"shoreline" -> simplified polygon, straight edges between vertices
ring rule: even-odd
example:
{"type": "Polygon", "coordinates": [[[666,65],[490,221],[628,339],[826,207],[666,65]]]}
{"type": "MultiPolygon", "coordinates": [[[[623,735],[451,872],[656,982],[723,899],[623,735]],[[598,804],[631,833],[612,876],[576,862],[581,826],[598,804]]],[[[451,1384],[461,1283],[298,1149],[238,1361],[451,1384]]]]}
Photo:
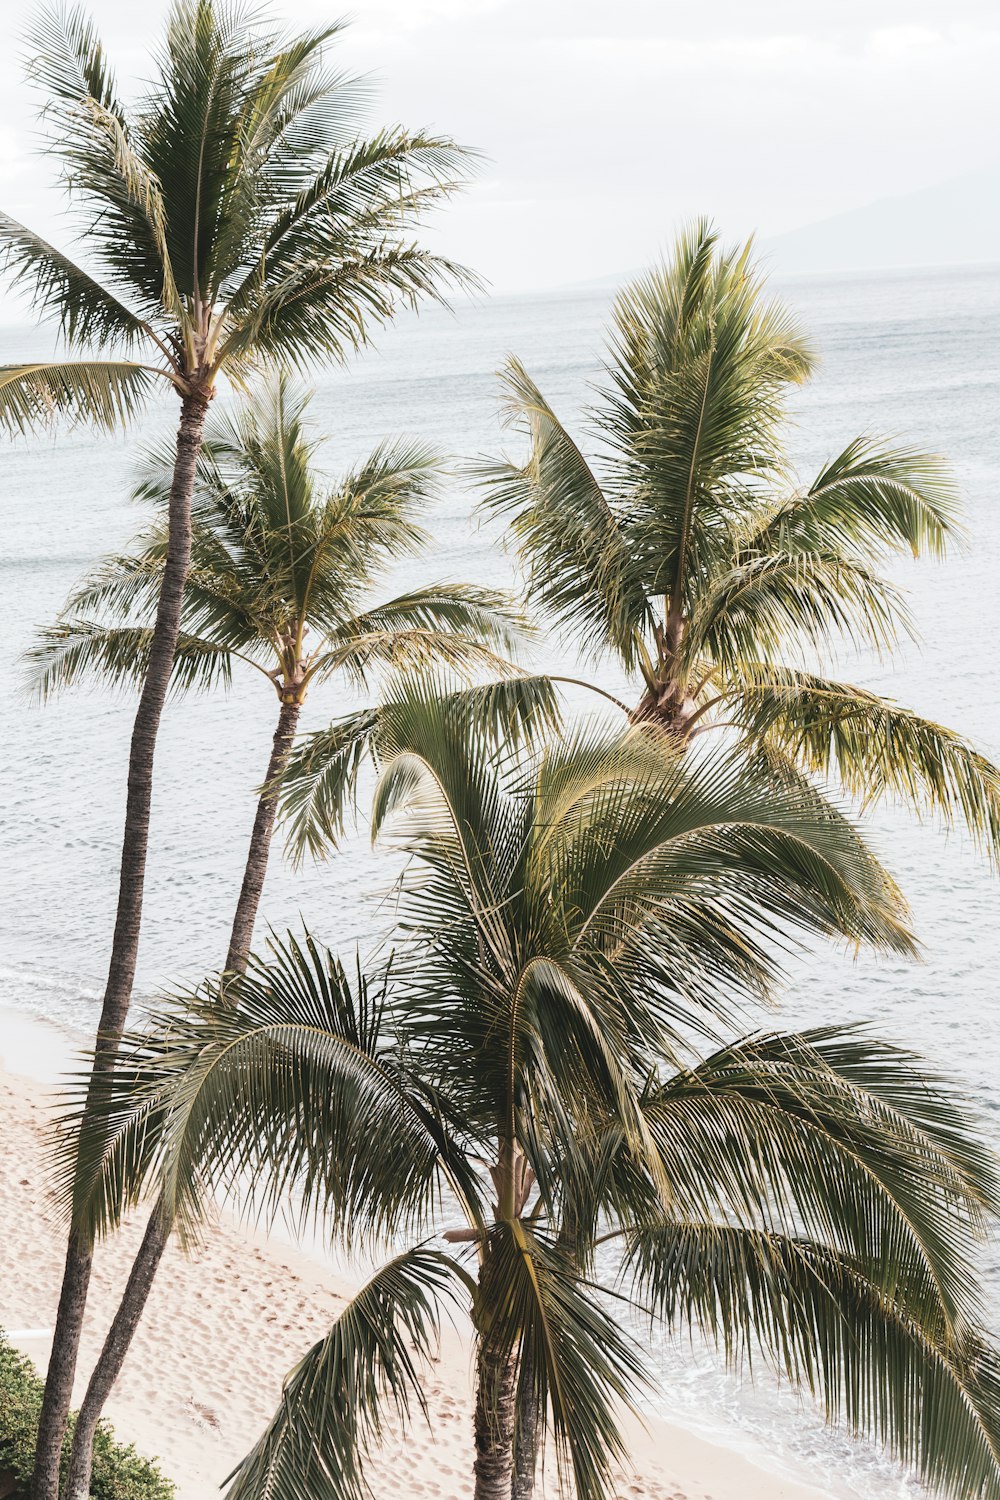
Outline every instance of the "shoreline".
{"type": "MultiPolygon", "coordinates": [[[[254,1442],[278,1403],[282,1378],[322,1334],[359,1281],[283,1235],[255,1233],[222,1211],[190,1259],[172,1242],[107,1414],[118,1435],[148,1456],[159,1456],[164,1472],[176,1482],[178,1500],[209,1500],[254,1442]]],[[[61,1028],[24,1012],[0,1009],[0,1326],[42,1371],[47,1362],[64,1249],[64,1225],[44,1186],[44,1137],[60,1074],[73,1065],[80,1041],[61,1028]]],[[[807,1474],[793,1476],[751,1455],[655,1416],[625,1426],[635,1472],[623,1474],[616,1493],[631,1500],[838,1500],[833,1491],[812,1485],[807,1474]]],[[[375,1500],[398,1496],[403,1443],[409,1496],[467,1500],[472,1491],[471,1342],[461,1328],[445,1327],[429,1384],[430,1427],[418,1418],[405,1436],[395,1432],[371,1466],[375,1500]]],[[[145,1222],[141,1211],[117,1237],[98,1248],[79,1369],[89,1373],[145,1222]]],[[[539,1496],[556,1493],[552,1483],[539,1485],[539,1496]]],[[[74,1400],[79,1401],[85,1381],[78,1379],[74,1400]]]]}

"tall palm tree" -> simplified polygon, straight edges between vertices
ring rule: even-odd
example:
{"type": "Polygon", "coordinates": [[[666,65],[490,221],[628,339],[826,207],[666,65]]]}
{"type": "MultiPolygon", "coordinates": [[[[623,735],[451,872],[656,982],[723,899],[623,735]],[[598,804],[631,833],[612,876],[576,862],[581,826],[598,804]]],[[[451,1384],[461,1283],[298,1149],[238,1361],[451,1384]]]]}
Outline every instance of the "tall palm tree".
{"type": "Polygon", "coordinates": [[[287,1192],[344,1242],[416,1239],[371,1278],[287,1378],[280,1410],[234,1477],[229,1500],[311,1495],[360,1500],[366,1458],[382,1438],[386,1409],[403,1420],[424,1401],[422,1380],[443,1304],[469,1308],[476,1345],[475,1486],[476,1500],[509,1500],[518,1405],[526,1383],[555,1440],[561,1479],[583,1500],[608,1495],[611,1464],[625,1455],[616,1412],[651,1376],[638,1345],[601,1304],[589,1272],[597,1245],[620,1250],[625,1305],[650,1311],[670,1328],[702,1327],[735,1366],[759,1348],[794,1381],[820,1395],[829,1417],[886,1442],[943,1494],[1000,1496],[998,1358],[979,1330],[973,1246],[999,1201],[994,1161],[964,1117],[956,1092],[926,1076],[909,1053],[836,1030],[720,1038],[741,1002],[771,982],[775,932],[828,933],[905,951],[897,893],[852,828],[806,785],[763,778],[742,757],[680,757],[635,729],[622,738],[580,729],[527,759],[491,758],[470,720],[415,692],[395,696],[383,719],[385,766],[374,797],[373,832],[398,841],[416,878],[405,889],[400,949],[389,971],[356,982],[312,940],[273,945],[269,960],[252,961],[230,1006],[211,982],[130,1037],[103,1099],[112,1127],[78,1140],[86,1174],[73,1172],[75,1129],[67,1146],[66,1192],[94,1234],[154,1184],[190,1229],[203,1213],[206,1189],[230,1194],[253,1213],[277,1211],[287,1192]],[[432,1245],[443,1211],[463,1218],[432,1245]],[[572,1254],[554,1226],[576,1224],[572,1254]]]}
{"type": "MultiPolygon", "coordinates": [[[[51,146],[82,222],[79,262],[8,216],[0,216],[0,253],[14,283],[30,294],[37,315],[56,319],[70,351],[67,358],[0,368],[0,422],[18,431],[57,412],[110,425],[132,417],[157,388],[175,393],[181,405],[168,507],[168,546],[145,677],[131,743],[118,910],[94,1067],[111,1063],[132,993],[140,927],[155,739],[172,669],[191,543],[190,506],[207,409],[222,377],[240,383],[261,360],[297,365],[346,355],[404,304],[440,294],[457,270],[404,239],[420,210],[447,195],[458,183],[463,156],[450,140],[395,129],[357,138],[358,89],[323,63],[336,25],[288,37],[250,11],[217,0],[174,0],[150,89],[133,109],[125,109],[97,34],[81,10],[43,9],[32,36],[31,75],[43,90],[51,146]]],[[[74,1239],[68,1249],[40,1429],[34,1500],[53,1500],[90,1272],[90,1247],[74,1239]]]]}
{"type": "MultiPolygon", "coordinates": [[[[546,613],[571,657],[612,658],[636,687],[627,715],[683,747],[715,726],[724,726],[748,752],[833,781],[864,803],[894,796],[964,823],[995,860],[1000,854],[1000,770],[959,735],[863,688],[801,667],[803,650],[813,660],[851,644],[890,655],[901,630],[913,633],[904,602],[880,572],[891,553],[942,555],[957,533],[957,503],[947,468],[936,457],[874,439],[855,439],[806,486],[797,486],[785,452],[788,393],[812,372],[812,349],[789,311],[770,298],[748,247],[726,252],[704,222],[680,237],[673,260],[627,288],[616,300],[606,373],[581,440],[570,434],[522,365],[511,359],[504,376],[508,418],[529,440],[527,460],[481,466],[488,509],[506,518],[526,577],[528,598],[546,613]]],[[[307,743],[290,771],[300,841],[326,788],[314,774],[307,743]]],[[[515,1500],[528,1500],[531,1484],[516,1489],[515,1500]]]]}
{"type": "MultiPolygon", "coordinates": [[[[244,972],[267,868],[274,825],[276,790],[310,686],[342,673],[364,688],[374,670],[406,671],[435,661],[449,668],[507,667],[495,651],[511,649],[519,622],[498,594],[471,585],[435,584],[380,601],[372,594],[387,567],[428,540],[415,519],[440,474],[440,463],[428,449],[414,444],[383,444],[353,472],[332,485],[318,470],[306,420],[308,398],[281,376],[261,385],[251,402],[208,424],[194,493],[192,561],[182,607],[174,680],[184,689],[228,680],[240,664],[253,670],[279,698],[277,724],[259,798],[224,968],[227,977],[244,972]]],[[[166,559],[167,537],[161,520],[136,551],[107,561],[74,592],[64,613],[30,653],[37,688],[43,696],[88,676],[120,683],[142,680],[147,669],[152,617],[166,559]]],[[[131,1342],[171,1232],[170,1218],[157,1206],[76,1420],[65,1493],[71,1497],[89,1495],[93,1433],[131,1342]]],[[[153,453],[137,493],[164,505],[170,482],[169,454],[153,453]]]]}
{"type": "Polygon", "coordinates": [[[957,500],[945,465],[933,456],[870,438],[853,439],[809,484],[797,487],[784,450],[788,392],[811,373],[812,352],[791,314],[768,294],[748,247],[726,251],[703,222],[680,238],[673,259],[625,289],[616,300],[605,376],[580,440],[571,435],[521,364],[511,359],[504,376],[508,417],[529,439],[526,461],[483,465],[487,509],[506,517],[527,579],[527,598],[545,612],[572,660],[581,653],[613,659],[637,686],[628,712],[682,744],[723,722],[750,747],[784,755],[805,771],[822,773],[865,801],[892,795],[964,822],[993,855],[1000,851],[1000,771],[957,734],[873,693],[789,663],[850,645],[890,654],[900,631],[912,629],[903,599],[878,571],[892,552],[942,554],[956,535],[957,500]]]}
{"type": "MultiPolygon", "coordinates": [[[[501,593],[469,584],[435,583],[380,600],[374,592],[387,569],[430,542],[417,516],[430,499],[442,474],[441,460],[424,444],[384,443],[353,471],[332,483],[315,462],[317,444],[308,427],[309,397],[281,374],[258,385],[251,399],[208,424],[196,479],[191,566],[185,588],[173,681],[182,690],[230,683],[233,668],[248,667],[279,701],[270,761],[264,776],[225,971],[241,970],[249,950],[273,835],[276,791],[309,689],[342,674],[356,689],[371,690],[373,674],[421,669],[432,663],[448,669],[511,669],[506,657],[527,625],[501,593]]],[[[106,560],[74,591],[56,623],[41,632],[28,658],[35,690],[43,698],[88,677],[119,684],[143,681],[148,660],[151,625],[167,553],[166,527],[159,520],[129,553],[106,560]]],[[[164,508],[170,480],[168,454],[150,453],[134,495],[164,508]]]]}
{"type": "MultiPolygon", "coordinates": [[[[957,535],[957,503],[947,468],[936,457],[871,439],[854,439],[808,486],[797,486],[784,449],[787,395],[812,369],[811,351],[794,318],[768,294],[747,248],[727,252],[703,223],[680,238],[674,258],[621,293],[615,307],[606,374],[580,441],[567,430],[521,364],[511,359],[504,374],[507,417],[529,440],[526,460],[478,465],[486,510],[505,517],[525,575],[527,603],[540,607],[573,673],[581,656],[614,661],[635,686],[626,701],[595,687],[624,714],[684,745],[718,725],[739,736],[748,752],[784,758],[807,773],[820,773],[865,802],[895,796],[964,823],[994,857],[1000,852],[1000,770],[958,734],[864,688],[789,663],[853,646],[891,654],[900,630],[913,632],[904,601],[879,572],[892,552],[942,554],[957,535]]],[[[284,796],[296,848],[317,853],[334,837],[373,719],[351,716],[301,741],[288,767],[284,796]]],[[[522,680],[522,715],[554,713],[550,683],[581,681],[577,675],[522,680]]]]}

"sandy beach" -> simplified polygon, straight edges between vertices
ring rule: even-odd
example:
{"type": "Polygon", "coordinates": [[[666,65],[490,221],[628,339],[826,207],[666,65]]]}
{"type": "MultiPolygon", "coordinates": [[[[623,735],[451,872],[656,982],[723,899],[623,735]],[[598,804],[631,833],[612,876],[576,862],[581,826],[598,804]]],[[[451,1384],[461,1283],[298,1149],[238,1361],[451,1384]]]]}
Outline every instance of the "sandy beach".
{"type": "MultiPolygon", "coordinates": [[[[161,1270],[146,1315],[107,1412],[119,1435],[160,1461],[177,1486],[179,1500],[209,1500],[255,1439],[278,1402],[283,1376],[329,1325],[353,1284],[276,1236],[264,1239],[222,1215],[199,1252],[190,1260],[172,1245],[161,1270]]],[[[47,1119],[57,1097],[55,1079],[72,1054],[70,1041],[52,1028],[5,1011],[0,1016],[0,1212],[0,1325],[41,1369],[47,1360],[64,1250],[64,1229],[56,1207],[45,1191],[43,1160],[47,1119]]],[[[746,1457],[663,1421],[629,1428],[635,1472],[622,1475],[618,1494],[626,1500],[834,1500],[830,1492],[765,1469],[746,1457]]],[[[430,1389],[430,1425],[419,1422],[381,1454],[372,1478],[376,1500],[406,1496],[461,1500],[471,1495],[471,1364],[468,1340],[459,1328],[445,1333],[430,1389]]],[[[143,1227],[141,1217],[98,1251],[80,1362],[81,1371],[89,1372],[143,1227]]]]}

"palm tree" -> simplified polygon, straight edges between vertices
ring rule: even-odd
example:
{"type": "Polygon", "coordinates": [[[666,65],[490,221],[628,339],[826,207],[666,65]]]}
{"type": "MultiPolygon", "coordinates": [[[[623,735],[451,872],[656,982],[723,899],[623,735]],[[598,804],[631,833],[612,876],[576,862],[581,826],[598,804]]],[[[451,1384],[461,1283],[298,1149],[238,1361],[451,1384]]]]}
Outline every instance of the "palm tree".
{"type": "MultiPolygon", "coordinates": [[[[106,55],[89,20],[79,10],[43,10],[34,31],[31,75],[45,92],[50,141],[81,219],[80,263],[7,215],[0,217],[0,248],[7,270],[42,318],[55,318],[69,348],[67,358],[0,368],[0,421],[15,432],[57,413],[110,425],[133,417],[156,388],[175,392],[181,406],[168,506],[168,545],[148,661],[131,744],[118,910],[94,1067],[110,1066],[130,1001],[138,946],[156,733],[171,674],[191,544],[190,505],[208,405],[223,376],[239,384],[256,363],[274,361],[296,366],[347,355],[402,304],[441,294],[457,269],[404,239],[417,214],[456,188],[463,156],[449,140],[396,129],[357,139],[358,88],[323,63],[336,25],[289,37],[250,12],[212,0],[174,0],[150,91],[130,111],[121,103],[106,55]]],[[[53,1500],[90,1272],[90,1246],[73,1240],[68,1252],[40,1428],[34,1500],[53,1500]]]]}
{"type": "Polygon", "coordinates": [[[812,353],[793,316],[767,293],[747,247],[727,252],[703,222],[679,238],[674,258],[624,290],[616,301],[605,377],[584,432],[593,460],[564,426],[522,366],[511,359],[504,374],[508,418],[529,439],[528,459],[481,466],[488,509],[509,519],[511,536],[526,573],[528,600],[544,610],[568,654],[611,658],[637,686],[629,714],[684,745],[717,723],[730,727],[749,749],[787,756],[800,768],[834,778],[848,793],[868,801],[892,795],[964,822],[993,855],[1000,849],[1000,771],[958,735],[868,691],[789,664],[803,649],[814,656],[846,644],[890,653],[901,629],[911,630],[903,600],[878,571],[891,552],[943,554],[957,532],[955,493],[947,470],[938,458],[873,439],[855,439],[808,485],[797,489],[783,447],[788,392],[811,373],[812,353]]]}
{"type": "MultiPolygon", "coordinates": [[[[714,726],[727,726],[749,753],[789,759],[799,769],[825,776],[865,802],[895,796],[964,823],[994,856],[1000,849],[1000,771],[959,735],[863,688],[788,664],[805,650],[812,656],[850,645],[891,653],[900,629],[912,631],[903,600],[878,571],[891,552],[942,554],[958,533],[952,481],[940,459],[871,439],[855,439],[806,487],[796,488],[783,447],[787,395],[812,369],[810,348],[790,314],[767,296],[748,249],[723,251],[705,224],[680,238],[674,259],[621,293],[616,303],[607,373],[585,434],[595,456],[591,461],[516,359],[505,368],[507,416],[529,439],[526,461],[479,464],[486,510],[506,517],[526,578],[526,598],[548,618],[569,665],[583,656],[614,661],[636,687],[628,702],[574,676],[527,677],[518,687],[523,717],[556,714],[550,683],[589,685],[629,717],[685,746],[714,726]]],[[[352,716],[301,741],[288,766],[283,797],[295,848],[319,853],[334,838],[372,720],[352,716]]]]}
{"type": "MultiPolygon", "coordinates": [[[[250,947],[274,828],[276,792],[309,689],[340,674],[361,690],[371,690],[373,674],[421,669],[434,662],[448,669],[510,671],[506,657],[527,627],[502,594],[469,584],[435,583],[380,601],[371,596],[386,569],[430,541],[415,515],[430,499],[442,472],[441,460],[423,444],[383,443],[353,471],[332,484],[317,467],[307,417],[309,398],[281,374],[258,386],[251,399],[208,425],[196,480],[191,564],[185,589],[173,680],[181,690],[229,683],[234,666],[248,667],[278,698],[279,710],[224,970],[242,971],[250,947]]],[[[55,625],[44,630],[29,655],[34,687],[43,698],[88,676],[117,684],[143,681],[148,660],[151,625],[168,545],[162,520],[129,553],[107,560],[75,590],[55,625]]],[[[155,451],[148,458],[134,495],[164,508],[170,480],[167,454],[155,451]]]]}
{"type": "Polygon", "coordinates": [[[806,784],[766,776],[741,756],[679,756],[636,729],[619,738],[583,727],[527,757],[495,756],[469,716],[417,689],[392,693],[381,718],[384,764],[372,811],[374,836],[391,835],[409,858],[397,954],[389,969],[355,982],[312,940],[273,944],[268,960],[253,960],[227,1006],[211,982],[126,1040],[119,1069],[105,1079],[106,1130],[69,1130],[64,1178],[77,1218],[97,1235],[153,1185],[189,1231],[203,1214],[206,1192],[229,1194],[253,1214],[274,1213],[292,1189],[304,1222],[314,1216],[345,1243],[391,1241],[397,1249],[287,1378],[280,1410],[234,1477],[229,1500],[322,1494],[360,1500],[366,1457],[382,1438],[386,1409],[403,1420],[423,1402],[422,1374],[444,1304],[469,1308],[477,1347],[476,1500],[509,1500],[518,1408],[526,1390],[554,1436],[561,1476],[582,1500],[607,1495],[611,1463],[625,1455],[616,1410],[650,1374],[638,1346],[600,1302],[590,1272],[598,1244],[619,1249],[626,1307],[649,1309],[671,1329],[697,1324],[737,1366],[757,1347],[853,1430],[878,1436],[943,1493],[1000,1496],[1000,1384],[996,1356],[979,1330],[972,1248],[999,1200],[994,1161],[964,1117],[956,1092],[926,1076],[910,1055],[855,1034],[731,1035],[733,1016],[774,980],[776,934],[826,933],[903,952],[910,946],[896,889],[850,825],[806,784]],[[433,1244],[446,1214],[463,1219],[433,1244]]]}
{"type": "MultiPolygon", "coordinates": [[[[508,666],[495,649],[510,650],[519,622],[496,593],[468,585],[436,584],[377,602],[371,592],[389,565],[427,541],[413,514],[429,499],[441,466],[429,449],[411,444],[381,445],[356,471],[331,485],[317,469],[306,421],[307,398],[282,375],[261,386],[250,403],[208,424],[194,495],[192,559],[182,609],[174,680],[184,689],[229,680],[234,666],[243,664],[265,680],[280,702],[271,753],[261,788],[223,974],[240,975],[246,966],[269,857],[274,823],[276,790],[310,686],[342,673],[367,688],[373,670],[405,671],[436,661],[451,669],[508,666]]],[[[141,683],[147,668],[152,617],[168,548],[162,521],[134,552],[109,560],[76,590],[59,621],[43,633],[31,656],[37,690],[44,696],[84,677],[141,683]]],[[[70,1497],[89,1495],[93,1433],[135,1332],[172,1227],[158,1204],[134,1264],[125,1295],[94,1371],[75,1426],[66,1492],[70,1497]]],[[[170,482],[169,454],[153,453],[136,493],[163,506],[170,482]]]]}
{"type": "MultiPolygon", "coordinates": [[[[864,803],[895,796],[964,823],[994,859],[1000,852],[1000,771],[957,734],[867,690],[788,663],[849,644],[891,653],[901,629],[913,633],[904,602],[879,572],[891,552],[943,554],[957,532],[957,502],[947,470],[938,458],[873,439],[855,439],[807,485],[797,489],[784,449],[787,393],[812,372],[812,351],[792,316],[766,293],[749,248],[726,252],[703,222],[680,238],[673,260],[627,288],[616,301],[606,378],[591,411],[585,445],[573,438],[518,360],[509,361],[504,378],[508,418],[529,440],[527,461],[481,465],[488,509],[505,517],[527,579],[527,597],[549,617],[570,655],[612,658],[637,688],[626,714],[683,747],[712,728],[725,726],[747,752],[835,782],[864,803]]],[[[305,745],[289,770],[300,842],[324,793],[305,745]]]]}

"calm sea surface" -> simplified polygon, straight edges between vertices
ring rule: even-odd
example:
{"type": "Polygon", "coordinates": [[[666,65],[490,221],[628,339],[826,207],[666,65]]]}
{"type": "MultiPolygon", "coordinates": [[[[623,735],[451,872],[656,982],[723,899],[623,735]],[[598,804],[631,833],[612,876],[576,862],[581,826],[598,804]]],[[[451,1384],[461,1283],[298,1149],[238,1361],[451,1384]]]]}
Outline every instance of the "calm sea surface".
{"type": "MultiPolygon", "coordinates": [[[[176,421],[172,408],[149,416],[141,434],[113,440],[79,432],[4,447],[0,457],[0,1006],[21,1008],[89,1032],[95,1023],[113,921],[128,735],[132,700],[79,691],[43,708],[28,700],[20,657],[36,626],[52,619],[73,582],[104,552],[125,545],[145,517],[126,497],[138,446],[176,421]]],[[[781,288],[814,334],[823,358],[816,379],[797,398],[793,453],[805,477],[862,431],[898,435],[948,455],[964,494],[969,546],[946,564],[906,564],[897,569],[924,637],[888,672],[876,663],[844,660],[843,672],[966,734],[993,757],[1000,755],[1000,267],[792,281],[781,288]]],[[[909,896],[925,954],[917,965],[817,954],[797,965],[783,1003],[782,1024],[865,1018],[962,1078],[1000,1133],[1000,1034],[995,981],[1000,965],[1000,884],[963,840],[885,809],[868,820],[871,837],[909,896]]],[[[332,472],[354,463],[386,435],[417,434],[459,458],[496,452],[500,444],[495,371],[507,353],[517,352],[563,418],[574,421],[598,372],[609,293],[596,291],[496,300],[447,315],[435,309],[390,331],[375,354],[315,381],[314,420],[328,437],[323,462],[332,472]]],[[[198,976],[222,961],[258,784],[266,766],[277,702],[254,673],[228,695],[172,702],[161,731],[139,994],[198,976]]],[[[909,1495],[909,1487],[885,1466],[825,1433],[813,1416],[770,1388],[736,1388],[703,1352],[663,1350],[668,1409],[683,1419],[761,1442],[772,1456],[807,1460],[817,1481],[848,1475],[857,1495],[909,1495]]],[[[276,858],[264,898],[263,919],[279,929],[302,920],[334,947],[374,947],[390,921],[384,900],[394,865],[369,851],[363,835],[329,863],[296,875],[276,858]]],[[[403,586],[444,579],[508,585],[512,571],[493,534],[477,526],[469,487],[454,483],[431,517],[434,546],[393,580],[403,586]]],[[[304,727],[317,726],[354,706],[349,693],[335,685],[314,693],[304,727]]],[[[0,363],[49,350],[35,332],[2,330],[0,363]]],[[[1000,1323],[996,1253],[983,1268],[1000,1323]]],[[[550,644],[540,652],[544,663],[559,660],[550,644]]]]}

